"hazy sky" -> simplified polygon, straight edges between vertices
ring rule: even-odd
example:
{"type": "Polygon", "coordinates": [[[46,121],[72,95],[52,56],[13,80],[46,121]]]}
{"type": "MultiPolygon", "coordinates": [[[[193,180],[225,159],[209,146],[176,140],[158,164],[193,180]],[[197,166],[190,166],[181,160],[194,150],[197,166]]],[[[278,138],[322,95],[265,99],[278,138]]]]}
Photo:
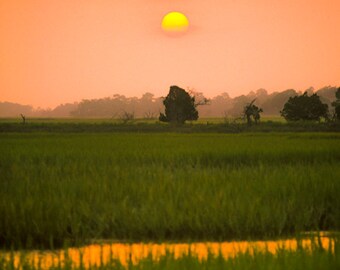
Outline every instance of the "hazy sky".
{"type": "Polygon", "coordinates": [[[159,96],[166,96],[170,85],[195,88],[210,98],[225,91],[234,96],[264,87],[270,92],[290,88],[303,90],[311,86],[318,88],[328,85],[340,86],[340,0],[156,0],[0,0],[0,100],[45,107],[53,107],[61,103],[79,101],[84,98],[102,98],[117,93],[129,96],[140,96],[147,91],[159,96]],[[179,11],[185,14],[190,22],[189,32],[179,37],[170,37],[164,34],[161,27],[162,17],[170,11],[179,11]]]}

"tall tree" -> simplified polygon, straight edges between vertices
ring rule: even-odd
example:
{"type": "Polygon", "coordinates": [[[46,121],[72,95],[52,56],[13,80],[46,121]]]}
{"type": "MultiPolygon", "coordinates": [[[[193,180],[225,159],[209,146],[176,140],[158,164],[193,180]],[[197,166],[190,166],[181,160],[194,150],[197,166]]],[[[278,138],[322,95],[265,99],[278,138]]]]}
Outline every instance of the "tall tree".
{"type": "Polygon", "coordinates": [[[158,120],[165,122],[169,122],[173,123],[184,124],[186,120],[198,120],[198,113],[195,102],[195,97],[190,96],[190,94],[183,89],[177,86],[171,86],[169,92],[167,96],[163,101],[165,108],[165,114],[161,113],[158,120]]]}
{"type": "Polygon", "coordinates": [[[287,121],[310,120],[320,120],[320,118],[328,119],[328,105],[321,102],[320,97],[316,93],[309,96],[306,91],[305,93],[299,96],[290,97],[288,101],[284,105],[284,107],[280,113],[287,121]]]}

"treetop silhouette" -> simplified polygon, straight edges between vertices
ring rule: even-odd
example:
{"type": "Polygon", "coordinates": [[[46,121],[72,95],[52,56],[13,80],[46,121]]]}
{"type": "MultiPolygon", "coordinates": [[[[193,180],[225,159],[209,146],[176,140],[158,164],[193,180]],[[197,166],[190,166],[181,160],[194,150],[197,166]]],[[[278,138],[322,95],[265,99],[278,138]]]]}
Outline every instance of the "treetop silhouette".
{"type": "Polygon", "coordinates": [[[163,101],[165,108],[165,114],[160,113],[159,120],[165,122],[175,123],[180,124],[184,124],[188,120],[190,121],[198,119],[198,112],[196,108],[197,104],[195,104],[195,97],[192,96],[187,92],[183,89],[177,86],[171,86],[168,94],[163,101]]]}

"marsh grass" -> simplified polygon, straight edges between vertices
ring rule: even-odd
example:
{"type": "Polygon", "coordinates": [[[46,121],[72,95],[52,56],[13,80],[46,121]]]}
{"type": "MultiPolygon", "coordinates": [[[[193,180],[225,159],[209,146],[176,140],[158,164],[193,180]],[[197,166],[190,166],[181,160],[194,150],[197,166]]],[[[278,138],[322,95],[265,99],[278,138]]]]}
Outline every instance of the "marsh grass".
{"type": "Polygon", "coordinates": [[[116,239],[132,241],[255,239],[282,237],[309,230],[339,230],[340,226],[340,143],[340,134],[308,133],[267,134],[259,133],[234,135],[212,134],[144,134],[129,133],[93,134],[38,133],[28,134],[2,133],[0,137],[0,242],[2,246],[20,248],[62,246],[67,241],[73,244],[81,244],[90,239],[116,239]]]}

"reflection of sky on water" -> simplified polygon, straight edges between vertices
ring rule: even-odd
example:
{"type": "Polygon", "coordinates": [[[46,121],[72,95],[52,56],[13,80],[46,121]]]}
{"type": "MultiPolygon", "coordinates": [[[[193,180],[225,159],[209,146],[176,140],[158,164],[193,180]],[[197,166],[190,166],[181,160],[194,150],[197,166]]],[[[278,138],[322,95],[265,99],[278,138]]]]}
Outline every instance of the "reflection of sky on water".
{"type": "MultiPolygon", "coordinates": [[[[250,252],[251,255],[254,251],[268,251],[274,254],[278,249],[283,248],[290,250],[296,250],[300,244],[304,249],[311,250],[314,244],[322,244],[323,249],[334,249],[334,240],[326,236],[318,237],[299,240],[293,239],[273,241],[254,241],[250,242],[246,241],[214,243],[215,242],[199,243],[193,243],[189,244],[185,243],[165,243],[161,244],[147,243],[137,243],[133,244],[113,243],[93,244],[79,248],[70,248],[66,250],[60,250],[52,252],[31,251],[26,253],[16,252],[13,255],[16,268],[25,262],[36,266],[40,265],[42,269],[47,269],[53,266],[62,266],[66,263],[70,263],[77,268],[82,264],[86,269],[92,266],[99,266],[102,264],[106,264],[113,260],[118,260],[123,265],[128,265],[130,259],[133,264],[137,264],[140,260],[152,257],[155,261],[168,253],[177,258],[190,253],[194,256],[201,260],[207,259],[208,253],[215,255],[221,254],[225,259],[234,257],[239,253],[250,252]]],[[[4,258],[9,259],[11,255],[7,253],[4,258]]]]}

